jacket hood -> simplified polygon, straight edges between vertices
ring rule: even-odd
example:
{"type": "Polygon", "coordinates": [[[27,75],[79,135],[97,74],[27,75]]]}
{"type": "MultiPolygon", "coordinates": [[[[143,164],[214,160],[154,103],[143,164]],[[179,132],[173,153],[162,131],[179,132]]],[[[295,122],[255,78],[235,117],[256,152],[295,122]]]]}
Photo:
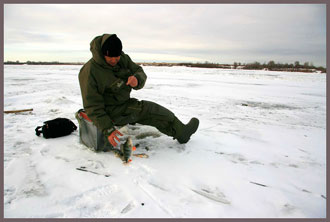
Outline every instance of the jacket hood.
{"type": "Polygon", "coordinates": [[[90,44],[90,51],[92,52],[93,60],[98,64],[105,67],[109,67],[109,66],[106,62],[104,58],[104,56],[102,52],[102,47],[104,43],[110,36],[115,35],[113,34],[103,34],[102,36],[98,36],[93,39],[90,44]]]}

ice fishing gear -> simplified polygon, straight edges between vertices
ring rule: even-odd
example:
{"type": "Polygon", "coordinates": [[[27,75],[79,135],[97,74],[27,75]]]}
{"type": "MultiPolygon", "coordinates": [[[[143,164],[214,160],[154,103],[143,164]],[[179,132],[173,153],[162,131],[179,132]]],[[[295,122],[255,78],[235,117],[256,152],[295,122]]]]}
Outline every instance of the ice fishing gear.
{"type": "Polygon", "coordinates": [[[81,109],[76,112],[75,116],[78,121],[79,125],[79,132],[80,142],[81,142],[88,147],[95,151],[107,151],[113,148],[104,135],[94,124],[87,115],[83,109],[81,109]]]}
{"type": "MultiPolygon", "coordinates": [[[[122,159],[123,163],[127,163],[131,162],[132,151],[136,150],[136,148],[133,144],[131,137],[129,136],[124,143],[120,144],[119,148],[113,147],[109,142],[106,136],[99,130],[97,128],[93,123],[88,117],[83,109],[81,109],[76,113],[76,117],[79,123],[79,134],[81,142],[95,151],[107,151],[109,150],[115,152],[116,156],[122,159]]],[[[148,158],[148,155],[144,154],[140,154],[136,157],[144,158],[148,158]]],[[[116,131],[120,132],[125,126],[124,127],[116,131]]]]}
{"type": "Polygon", "coordinates": [[[39,126],[35,129],[37,137],[38,135],[39,137],[42,132],[44,138],[48,139],[49,138],[55,138],[68,135],[70,134],[77,129],[77,126],[70,120],[66,118],[56,118],[56,119],[45,121],[43,126],[39,126]]]}
{"type": "Polygon", "coordinates": [[[92,170],[87,168],[87,167],[82,166],[75,169],[77,170],[90,173],[98,175],[101,175],[106,177],[110,177],[112,175],[110,174],[101,172],[95,171],[95,169],[92,170]]]}

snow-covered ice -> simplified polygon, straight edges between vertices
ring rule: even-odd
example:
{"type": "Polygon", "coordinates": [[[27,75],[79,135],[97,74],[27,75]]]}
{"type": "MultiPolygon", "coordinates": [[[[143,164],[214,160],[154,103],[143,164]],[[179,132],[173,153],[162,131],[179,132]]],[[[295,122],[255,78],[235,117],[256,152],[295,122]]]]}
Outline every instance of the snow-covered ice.
{"type": "Polygon", "coordinates": [[[143,67],[148,76],[144,89],[132,92],[132,97],[156,102],[170,109],[185,123],[193,116],[200,118],[200,127],[189,143],[182,145],[151,127],[138,125],[130,126],[123,130],[125,135],[131,135],[135,145],[139,144],[135,153],[148,153],[149,159],[136,158],[127,166],[111,152],[95,153],[80,143],[78,130],[63,138],[47,139],[36,136],[34,129],[45,121],[59,117],[69,118],[78,126],[74,114],[82,105],[78,77],[81,66],[38,66],[26,65],[18,66],[4,65],[4,110],[33,108],[32,112],[16,114],[4,114],[4,218],[173,218],[277,218],[281,217],[308,218],[326,218],[326,74],[289,73],[283,72],[211,69],[180,67],[143,67]],[[77,170],[79,166],[101,174],[100,175],[77,170]]]}

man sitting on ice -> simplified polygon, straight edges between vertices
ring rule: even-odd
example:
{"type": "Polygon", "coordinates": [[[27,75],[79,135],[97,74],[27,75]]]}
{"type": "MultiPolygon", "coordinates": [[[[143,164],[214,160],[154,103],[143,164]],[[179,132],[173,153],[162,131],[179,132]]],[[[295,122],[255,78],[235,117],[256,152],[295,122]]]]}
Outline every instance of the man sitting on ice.
{"type": "Polygon", "coordinates": [[[122,51],[122,44],[120,39],[114,34],[104,34],[94,38],[90,44],[90,49],[92,53],[92,57],[81,69],[79,75],[79,80],[84,108],[87,115],[101,132],[105,135],[112,146],[115,147],[120,140],[118,137],[123,135],[114,127],[137,123],[144,125],[154,126],[161,132],[176,139],[180,143],[187,143],[192,135],[196,132],[200,121],[196,118],[192,118],[188,124],[184,124],[168,109],[156,103],[149,101],[140,101],[134,98],[130,98],[130,93],[132,89],[137,90],[141,89],[145,84],[147,77],[141,66],[138,65],[131,60],[129,56],[122,51]]]}

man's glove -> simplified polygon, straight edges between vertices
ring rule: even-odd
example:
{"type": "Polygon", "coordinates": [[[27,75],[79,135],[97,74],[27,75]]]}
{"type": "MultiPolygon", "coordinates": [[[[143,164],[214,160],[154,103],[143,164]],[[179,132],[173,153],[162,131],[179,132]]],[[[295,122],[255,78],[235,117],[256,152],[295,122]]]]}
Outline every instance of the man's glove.
{"type": "Polygon", "coordinates": [[[119,143],[120,141],[120,140],[117,136],[117,135],[122,136],[124,135],[119,131],[115,129],[113,129],[113,130],[107,138],[108,138],[108,140],[113,147],[116,147],[117,145],[117,141],[116,143],[115,138],[119,143]]]}

